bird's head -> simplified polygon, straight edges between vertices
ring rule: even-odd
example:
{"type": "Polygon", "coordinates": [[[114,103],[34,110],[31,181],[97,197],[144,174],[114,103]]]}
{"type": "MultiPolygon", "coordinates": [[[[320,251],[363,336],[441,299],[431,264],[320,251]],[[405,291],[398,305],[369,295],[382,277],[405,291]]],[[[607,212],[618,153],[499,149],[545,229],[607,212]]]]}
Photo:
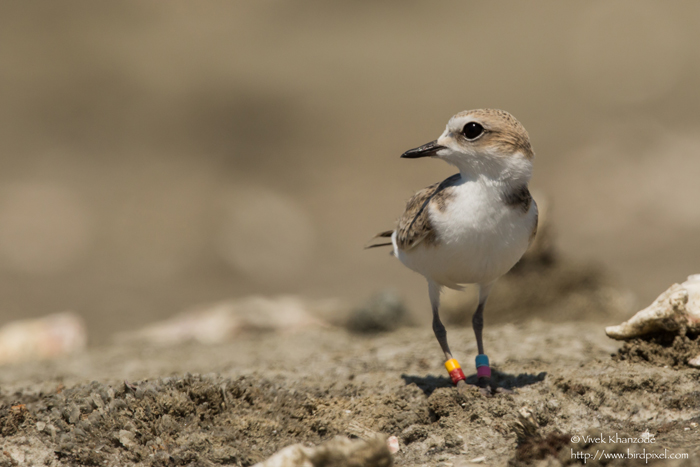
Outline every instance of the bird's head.
{"type": "Polygon", "coordinates": [[[443,134],[436,140],[414,149],[405,152],[401,158],[436,157],[458,167],[464,176],[483,176],[493,178],[530,178],[534,155],[527,131],[512,115],[505,111],[492,109],[477,109],[458,113],[450,119],[443,134]]]}

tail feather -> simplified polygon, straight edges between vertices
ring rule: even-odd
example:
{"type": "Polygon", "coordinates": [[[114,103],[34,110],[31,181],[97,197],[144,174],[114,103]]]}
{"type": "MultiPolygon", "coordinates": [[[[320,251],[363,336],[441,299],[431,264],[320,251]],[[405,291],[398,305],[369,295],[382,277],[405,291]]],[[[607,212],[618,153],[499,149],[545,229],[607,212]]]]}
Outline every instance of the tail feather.
{"type": "Polygon", "coordinates": [[[373,244],[371,245],[365,246],[365,249],[369,249],[378,247],[387,246],[392,246],[393,244],[392,242],[388,242],[386,243],[373,244]]]}
{"type": "Polygon", "coordinates": [[[377,234],[368,242],[371,244],[366,245],[364,249],[369,249],[378,247],[389,246],[393,246],[393,242],[377,243],[372,244],[371,242],[379,238],[391,238],[394,232],[393,230],[389,230],[377,234]]]}

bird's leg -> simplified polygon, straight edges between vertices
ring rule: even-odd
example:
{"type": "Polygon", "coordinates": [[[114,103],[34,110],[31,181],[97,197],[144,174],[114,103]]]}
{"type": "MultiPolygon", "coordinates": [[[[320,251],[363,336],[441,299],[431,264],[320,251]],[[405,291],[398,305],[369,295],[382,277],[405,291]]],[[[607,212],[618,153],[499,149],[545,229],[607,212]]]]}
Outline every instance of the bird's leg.
{"type": "Polygon", "coordinates": [[[484,353],[482,334],[483,328],[483,312],[485,304],[485,299],[481,301],[481,293],[477,309],[472,318],[472,324],[476,339],[478,352],[478,356],[476,357],[477,375],[478,387],[485,388],[490,386],[491,372],[488,358],[484,353]]]}
{"type": "Polygon", "coordinates": [[[477,383],[484,393],[493,392],[509,392],[505,390],[493,389],[491,381],[491,370],[488,358],[484,352],[482,335],[483,327],[483,313],[487,299],[491,290],[493,283],[485,285],[480,285],[479,292],[479,303],[472,319],[472,323],[477,343],[478,354],[476,358],[477,376],[477,383]]]}
{"type": "Polygon", "coordinates": [[[472,323],[477,343],[478,354],[484,354],[482,334],[483,328],[483,313],[485,302],[480,301],[476,310],[472,318],[472,323]]]}
{"type": "Polygon", "coordinates": [[[446,360],[449,360],[453,358],[446,338],[446,330],[439,317],[439,308],[441,287],[433,282],[429,282],[429,294],[432,308],[433,318],[432,326],[435,335],[445,355],[446,360]]]}
{"type": "MultiPolygon", "coordinates": [[[[493,283],[485,285],[479,285],[479,302],[472,319],[472,323],[477,343],[478,355],[484,355],[484,351],[482,335],[483,327],[483,313],[487,299],[493,286],[493,283]]],[[[477,363],[477,369],[479,366],[477,361],[477,363]]],[[[488,372],[490,377],[490,369],[488,372]]]]}
{"type": "Polygon", "coordinates": [[[456,359],[454,359],[451,352],[447,341],[446,330],[439,316],[440,286],[429,280],[429,293],[433,315],[433,320],[432,324],[434,333],[438,341],[445,356],[445,366],[453,382],[458,387],[466,386],[465,377],[456,359]]]}

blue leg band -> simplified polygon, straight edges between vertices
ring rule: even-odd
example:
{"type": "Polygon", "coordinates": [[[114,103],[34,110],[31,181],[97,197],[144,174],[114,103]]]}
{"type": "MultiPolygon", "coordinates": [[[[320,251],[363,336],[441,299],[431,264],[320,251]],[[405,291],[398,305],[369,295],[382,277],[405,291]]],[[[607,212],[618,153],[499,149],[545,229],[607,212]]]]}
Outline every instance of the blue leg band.
{"type": "Polygon", "coordinates": [[[478,368],[484,366],[488,367],[489,366],[489,360],[486,354],[480,354],[478,355],[477,355],[475,360],[476,364],[476,368],[478,368]]]}

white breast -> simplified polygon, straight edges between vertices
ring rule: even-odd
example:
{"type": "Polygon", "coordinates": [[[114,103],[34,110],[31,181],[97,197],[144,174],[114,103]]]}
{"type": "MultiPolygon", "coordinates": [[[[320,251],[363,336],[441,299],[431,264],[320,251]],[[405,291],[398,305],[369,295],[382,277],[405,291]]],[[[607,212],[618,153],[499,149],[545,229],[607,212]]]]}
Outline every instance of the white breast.
{"type": "Polygon", "coordinates": [[[431,223],[437,234],[438,244],[420,244],[408,251],[396,251],[397,257],[409,268],[444,286],[455,288],[460,284],[476,283],[489,284],[512,268],[522,256],[527,248],[537,215],[536,203],[531,203],[529,211],[525,213],[518,207],[507,206],[502,199],[502,187],[489,185],[474,180],[454,187],[454,195],[449,201],[442,212],[430,204],[429,211],[431,223]]]}

